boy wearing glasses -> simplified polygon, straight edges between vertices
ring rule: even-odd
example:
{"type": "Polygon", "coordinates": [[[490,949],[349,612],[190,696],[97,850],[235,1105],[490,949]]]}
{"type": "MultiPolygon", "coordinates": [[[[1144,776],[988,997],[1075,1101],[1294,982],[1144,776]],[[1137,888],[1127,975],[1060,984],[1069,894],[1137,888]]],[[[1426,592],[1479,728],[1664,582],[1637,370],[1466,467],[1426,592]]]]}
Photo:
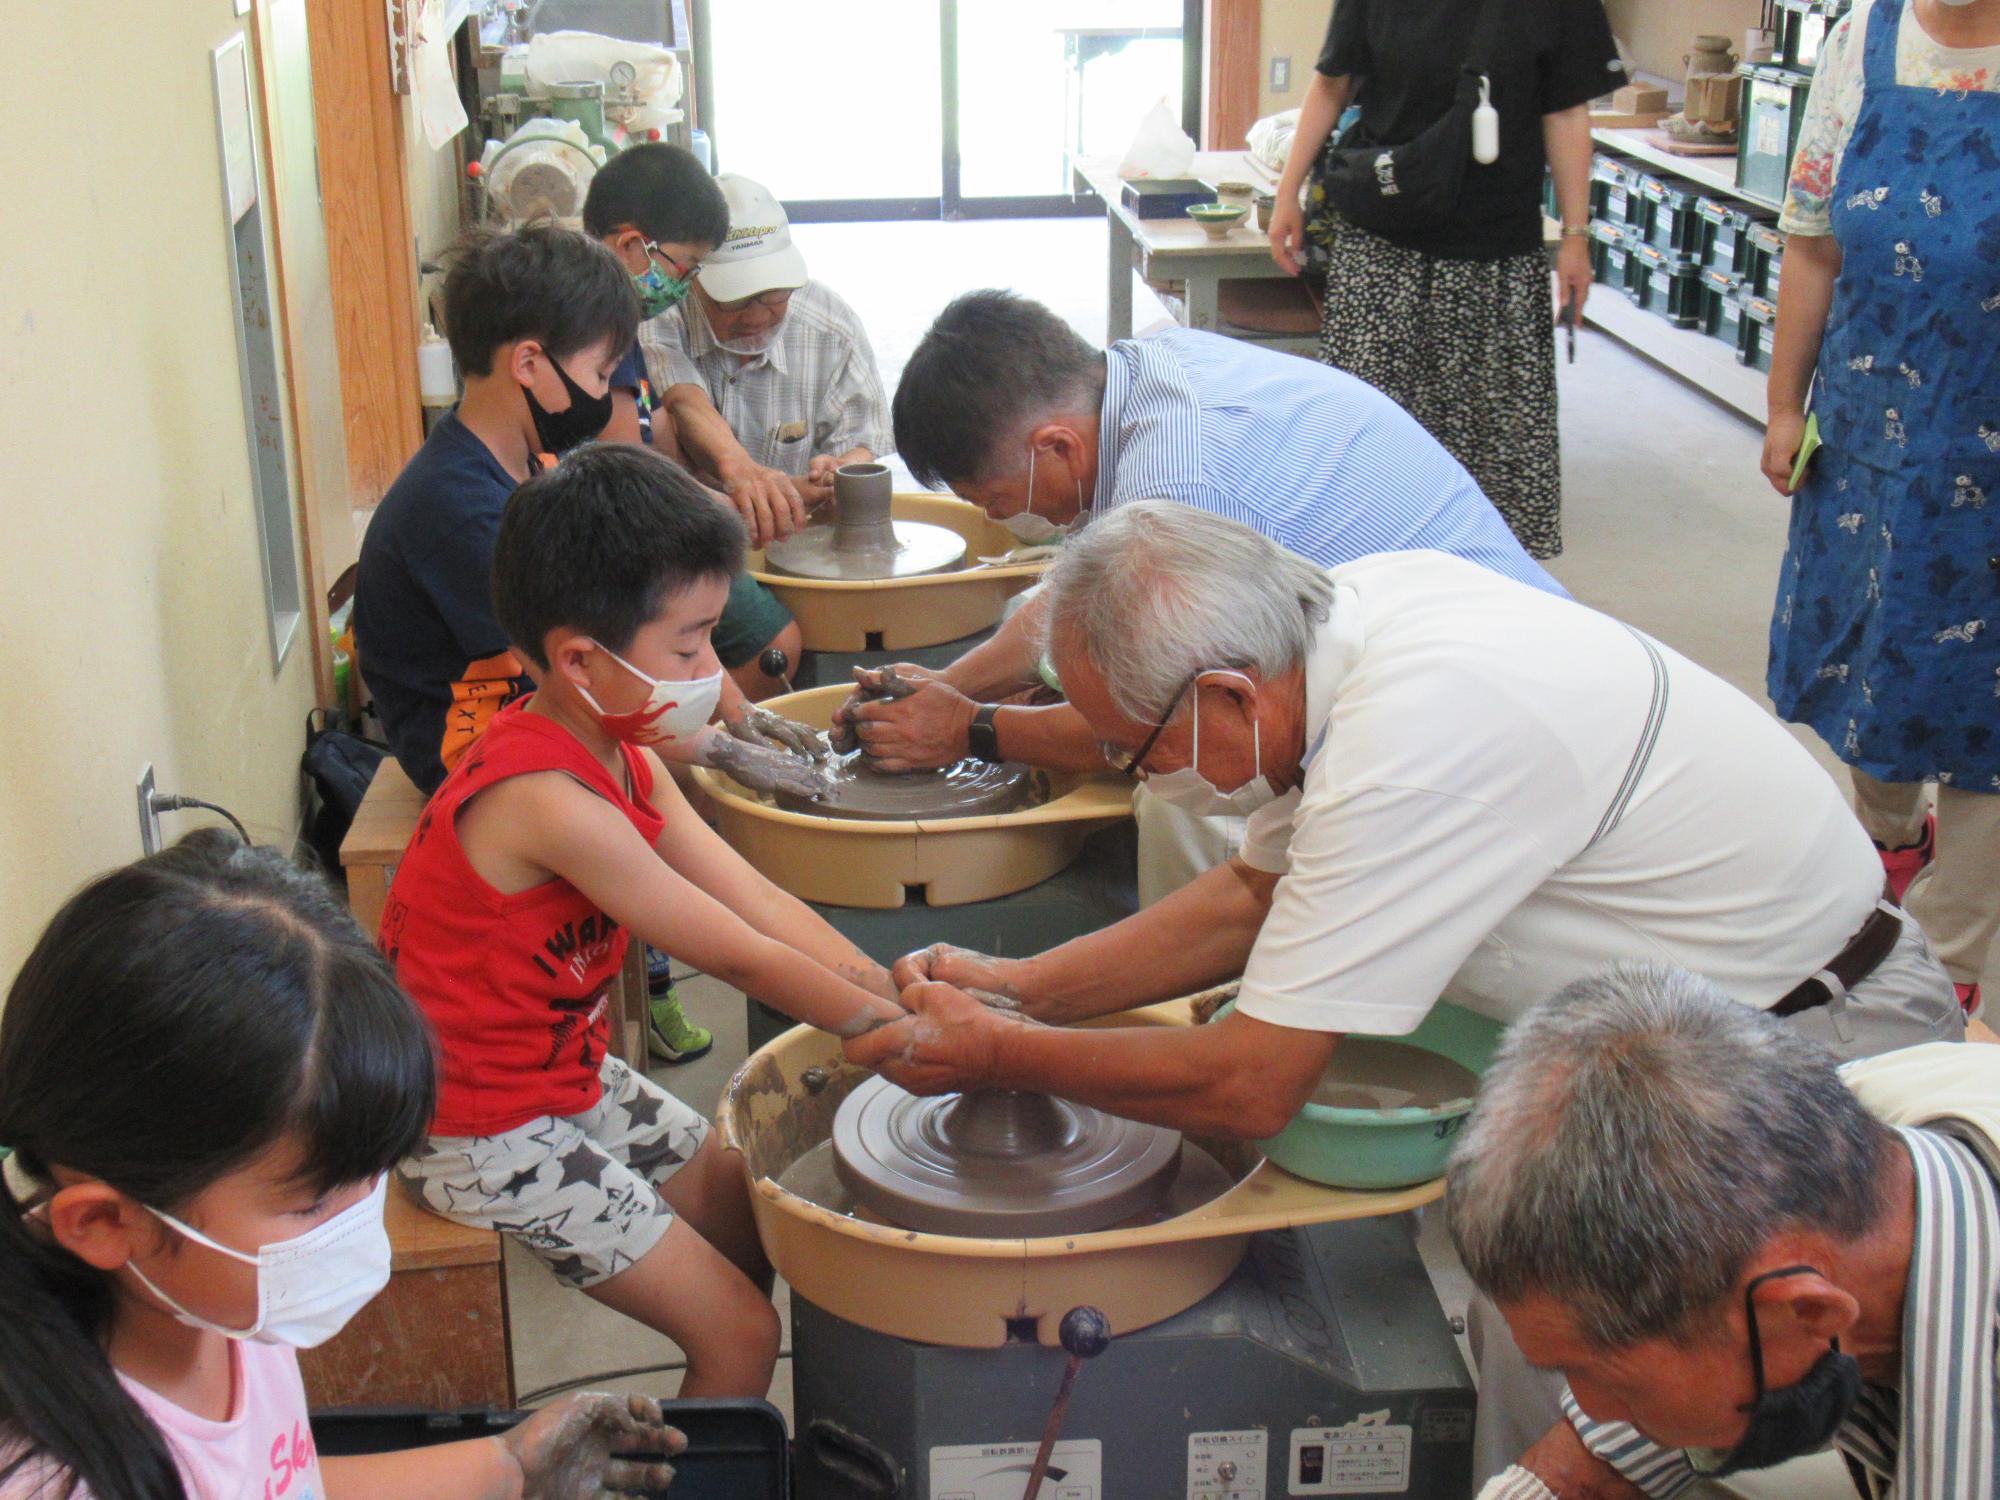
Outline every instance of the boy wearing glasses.
{"type": "Polygon", "coordinates": [[[811,281],[782,206],[762,184],[726,173],[715,180],[728,206],[729,226],[723,243],[704,262],[692,295],[671,313],[641,327],[641,348],[681,446],[694,466],[723,476],[748,464],[787,474],[800,503],[797,513],[753,520],[753,546],[789,534],[803,521],[804,510],[829,499],[836,467],[875,458],[893,447],[885,396],[865,332],[851,306],[824,285],[811,281]]]}

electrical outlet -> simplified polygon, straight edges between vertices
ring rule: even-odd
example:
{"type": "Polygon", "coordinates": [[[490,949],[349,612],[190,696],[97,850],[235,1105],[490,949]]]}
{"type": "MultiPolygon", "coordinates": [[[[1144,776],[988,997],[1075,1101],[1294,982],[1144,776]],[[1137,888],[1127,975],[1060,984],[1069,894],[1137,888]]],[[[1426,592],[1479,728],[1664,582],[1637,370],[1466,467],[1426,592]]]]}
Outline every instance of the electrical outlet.
{"type": "Polygon", "coordinates": [[[1270,91],[1274,93],[1284,93],[1290,89],[1291,59],[1287,57],[1273,57],[1270,61],[1270,91]]]}
{"type": "Polygon", "coordinates": [[[150,855],[158,852],[162,845],[161,824],[154,804],[155,778],[152,763],[146,763],[141,767],[136,784],[136,798],[143,854],[150,855]]]}

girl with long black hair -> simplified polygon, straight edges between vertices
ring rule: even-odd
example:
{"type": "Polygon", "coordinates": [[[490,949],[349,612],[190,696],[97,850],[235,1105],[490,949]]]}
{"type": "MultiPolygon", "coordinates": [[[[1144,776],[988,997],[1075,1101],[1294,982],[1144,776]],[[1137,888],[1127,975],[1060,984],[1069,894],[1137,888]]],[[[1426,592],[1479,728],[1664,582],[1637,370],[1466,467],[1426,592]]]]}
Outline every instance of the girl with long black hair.
{"type": "Polygon", "coordinates": [[[119,1500],[531,1495],[568,1500],[667,1482],[664,1464],[612,1457],[677,1444],[653,1402],[590,1395],[547,1409],[506,1436],[416,1452],[320,1462],[313,1447],[295,1350],[326,1340],[388,1280],[389,1247],[381,1216],[387,1169],[422,1139],[436,1091],[429,1034],[382,959],[319,879],[229,836],[204,831],[172,849],[98,878],[62,907],[27,959],[0,1014],[0,1143],[10,1148],[0,1199],[0,1500],[69,1496],[119,1500]]]}

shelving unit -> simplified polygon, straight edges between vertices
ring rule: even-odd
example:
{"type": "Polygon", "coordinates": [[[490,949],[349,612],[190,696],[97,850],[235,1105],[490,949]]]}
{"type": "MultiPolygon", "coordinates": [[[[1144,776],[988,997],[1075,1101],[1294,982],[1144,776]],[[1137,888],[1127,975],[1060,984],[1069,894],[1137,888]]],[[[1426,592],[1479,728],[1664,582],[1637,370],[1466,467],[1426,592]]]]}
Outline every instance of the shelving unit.
{"type": "MultiPolygon", "coordinates": [[[[1662,364],[1759,425],[1766,419],[1766,378],[1764,372],[1738,363],[1729,346],[1700,332],[1678,328],[1636,306],[1613,287],[1599,287],[1585,303],[1585,321],[1638,352],[1662,364]]],[[[1735,187],[1735,157],[1690,157],[1673,154],[1650,142],[1646,130],[1594,128],[1591,138],[1605,150],[1691,181],[1708,193],[1775,211],[1779,205],[1735,187]]]]}

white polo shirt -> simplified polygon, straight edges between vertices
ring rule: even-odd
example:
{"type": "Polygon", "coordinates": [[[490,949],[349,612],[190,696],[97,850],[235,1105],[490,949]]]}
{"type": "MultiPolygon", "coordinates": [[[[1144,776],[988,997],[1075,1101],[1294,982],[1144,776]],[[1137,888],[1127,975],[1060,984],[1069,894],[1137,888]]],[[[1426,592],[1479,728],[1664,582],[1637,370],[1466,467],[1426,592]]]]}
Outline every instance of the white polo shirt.
{"type": "Polygon", "coordinates": [[[1438,552],[1382,553],[1328,570],[1337,598],[1306,669],[1307,762],[1304,784],[1251,818],[1241,857],[1283,878],[1246,969],[1238,1009],[1262,1021],[1301,1029],[1398,1035],[1412,1031],[1440,996],[1505,1021],[1607,963],[1627,959],[1669,961],[1710,977],[1742,1002],[1765,1008],[1827,963],[1862,924],[1882,893],[1881,863],[1833,780],[1763,707],[1704,669],[1606,615],[1438,552]]]}

